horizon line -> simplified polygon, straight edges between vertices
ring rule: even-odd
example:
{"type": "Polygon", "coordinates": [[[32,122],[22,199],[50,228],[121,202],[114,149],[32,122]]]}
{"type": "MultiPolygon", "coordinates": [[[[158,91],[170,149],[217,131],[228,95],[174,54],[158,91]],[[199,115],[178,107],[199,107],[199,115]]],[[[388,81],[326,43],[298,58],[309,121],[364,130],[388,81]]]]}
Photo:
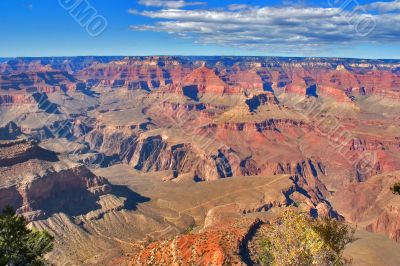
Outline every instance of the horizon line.
{"type": "Polygon", "coordinates": [[[258,58],[256,57],[263,58],[283,58],[306,59],[337,59],[368,60],[372,61],[373,60],[400,60],[400,58],[373,58],[351,57],[346,57],[324,56],[285,56],[263,55],[217,55],[219,54],[213,55],[189,55],[167,54],[150,54],[146,55],[70,55],[66,56],[62,55],[30,56],[0,56],[1,59],[26,59],[57,58],[67,58],[90,57],[179,57],[234,57],[238,58],[253,57],[258,58]]]}

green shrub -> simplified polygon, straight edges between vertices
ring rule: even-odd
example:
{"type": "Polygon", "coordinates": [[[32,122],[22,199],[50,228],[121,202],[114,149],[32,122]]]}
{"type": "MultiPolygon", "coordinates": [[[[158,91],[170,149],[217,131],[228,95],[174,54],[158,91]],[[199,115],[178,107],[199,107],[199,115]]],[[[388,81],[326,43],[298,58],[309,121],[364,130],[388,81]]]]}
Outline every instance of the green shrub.
{"type": "Polygon", "coordinates": [[[195,224],[191,224],[185,229],[184,234],[191,234],[195,228],[195,224]]]}
{"type": "Polygon", "coordinates": [[[343,251],[346,245],[353,241],[354,229],[343,223],[332,219],[312,219],[306,214],[297,212],[293,209],[289,209],[284,211],[275,223],[271,225],[265,238],[261,241],[260,260],[263,265],[277,265],[281,266],[292,265],[344,265],[348,262],[343,258],[343,251]]]}
{"type": "Polygon", "coordinates": [[[400,195],[400,182],[395,184],[394,184],[392,188],[391,186],[391,191],[395,194],[400,195]]]}
{"type": "Polygon", "coordinates": [[[32,230],[27,227],[27,222],[23,216],[17,215],[15,213],[11,208],[6,208],[0,216],[0,265],[43,265],[44,263],[43,256],[52,250],[54,238],[45,231],[32,230]]]}

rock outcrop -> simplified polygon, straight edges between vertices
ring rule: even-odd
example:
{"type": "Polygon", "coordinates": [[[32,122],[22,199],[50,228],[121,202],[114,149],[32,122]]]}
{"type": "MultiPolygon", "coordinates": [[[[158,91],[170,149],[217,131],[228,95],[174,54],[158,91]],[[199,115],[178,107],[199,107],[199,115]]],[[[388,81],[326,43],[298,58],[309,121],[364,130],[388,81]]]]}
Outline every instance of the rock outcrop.
{"type": "Polygon", "coordinates": [[[183,85],[183,93],[186,95],[195,95],[199,94],[201,95],[207,93],[222,95],[227,91],[228,85],[216,75],[214,71],[204,66],[193,71],[193,72],[183,79],[182,83],[183,85]]]}
{"type": "Polygon", "coordinates": [[[38,70],[40,71],[24,72],[13,74],[14,73],[0,75],[0,90],[23,90],[43,92],[51,93],[52,92],[71,89],[76,89],[77,79],[76,81],[75,77],[66,72],[58,71],[42,71],[38,70]]]}
{"type": "Polygon", "coordinates": [[[353,183],[337,192],[333,198],[333,204],[342,215],[349,221],[356,223],[371,231],[387,234],[392,240],[400,241],[399,235],[400,229],[399,217],[400,209],[400,197],[391,191],[391,187],[395,184],[400,181],[400,172],[389,173],[370,177],[365,182],[359,183],[353,183]]]}
{"type": "Polygon", "coordinates": [[[192,173],[196,180],[214,180],[220,178],[228,177],[233,175],[233,173],[229,162],[222,151],[219,151],[215,154],[209,154],[194,145],[190,143],[185,143],[177,144],[168,142],[160,136],[153,136],[142,139],[140,139],[133,144],[132,151],[127,158],[128,162],[136,169],[146,172],[157,171],[172,170],[176,178],[179,174],[192,173]]]}
{"type": "Polygon", "coordinates": [[[4,94],[0,95],[0,105],[11,105],[30,104],[35,104],[36,102],[32,96],[28,94],[14,93],[16,94],[4,94]]]}
{"type": "Polygon", "coordinates": [[[10,206],[17,210],[17,212],[27,216],[29,220],[43,219],[56,212],[64,212],[72,215],[83,214],[97,208],[96,198],[109,192],[110,187],[107,181],[103,178],[95,176],[92,172],[85,167],[65,160],[61,160],[56,153],[43,149],[34,142],[26,140],[17,140],[15,141],[3,141],[0,145],[0,178],[1,182],[0,195],[0,210],[6,206],[10,206]]]}
{"type": "Polygon", "coordinates": [[[151,244],[137,255],[137,258],[132,261],[133,265],[201,265],[246,265],[244,259],[241,255],[242,249],[244,249],[245,243],[249,238],[251,234],[260,224],[260,220],[248,219],[242,219],[227,222],[223,224],[215,225],[207,228],[204,232],[196,234],[191,234],[179,236],[170,241],[162,241],[151,244]]]}

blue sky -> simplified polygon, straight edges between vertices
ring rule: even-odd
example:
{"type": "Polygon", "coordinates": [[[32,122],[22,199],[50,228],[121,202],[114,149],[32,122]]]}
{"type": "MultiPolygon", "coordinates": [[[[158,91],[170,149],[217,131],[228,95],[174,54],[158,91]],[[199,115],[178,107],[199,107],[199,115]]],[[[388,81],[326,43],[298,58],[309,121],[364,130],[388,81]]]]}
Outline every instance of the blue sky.
{"type": "Polygon", "coordinates": [[[400,58],[400,1],[366,1],[358,0],[358,6],[353,2],[343,8],[343,0],[310,1],[304,0],[291,1],[265,0],[220,0],[216,1],[204,0],[82,0],[92,6],[97,13],[80,22],[90,23],[97,15],[107,22],[106,30],[97,37],[92,36],[86,26],[79,24],[80,19],[69,13],[75,8],[65,9],[68,4],[79,4],[79,0],[0,0],[0,57],[29,56],[114,55],[257,55],[302,56],[352,57],[365,58],[400,58]]]}

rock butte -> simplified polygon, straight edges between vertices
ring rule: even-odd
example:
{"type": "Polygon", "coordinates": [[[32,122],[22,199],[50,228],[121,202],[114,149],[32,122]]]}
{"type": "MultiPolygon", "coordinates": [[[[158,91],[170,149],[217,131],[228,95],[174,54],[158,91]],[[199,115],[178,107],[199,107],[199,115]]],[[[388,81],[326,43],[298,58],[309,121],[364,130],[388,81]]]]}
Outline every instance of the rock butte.
{"type": "Polygon", "coordinates": [[[362,259],[354,250],[358,247],[370,255],[371,246],[388,254],[384,264],[376,256],[369,259],[377,265],[400,262],[396,252],[400,238],[400,197],[389,190],[400,178],[400,61],[310,58],[235,57],[154,57],[104,57],[24,58],[0,60],[0,208],[9,205],[28,218],[32,226],[47,230],[56,237],[56,251],[49,256],[51,262],[73,264],[181,265],[185,264],[212,265],[257,263],[256,253],[257,241],[283,207],[294,206],[314,216],[334,217],[359,226],[361,239],[346,250],[346,255],[361,263],[362,259]]]}

